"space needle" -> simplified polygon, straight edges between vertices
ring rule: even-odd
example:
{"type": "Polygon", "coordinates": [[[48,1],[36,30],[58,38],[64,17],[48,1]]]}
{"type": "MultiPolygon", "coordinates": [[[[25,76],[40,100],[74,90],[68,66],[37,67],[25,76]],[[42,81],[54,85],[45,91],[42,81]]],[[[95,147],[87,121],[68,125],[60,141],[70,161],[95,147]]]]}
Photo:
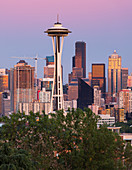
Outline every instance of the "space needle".
{"type": "Polygon", "coordinates": [[[63,90],[62,81],[61,61],[62,50],[63,48],[64,37],[68,36],[68,34],[72,32],[68,30],[69,29],[63,27],[61,23],[60,24],[59,20],[57,16],[57,23],[55,23],[53,27],[50,28],[46,31],[44,32],[46,33],[52,38],[52,42],[54,55],[54,76],[52,90],[51,99],[50,112],[57,110],[60,110],[64,108],[63,90]]]}

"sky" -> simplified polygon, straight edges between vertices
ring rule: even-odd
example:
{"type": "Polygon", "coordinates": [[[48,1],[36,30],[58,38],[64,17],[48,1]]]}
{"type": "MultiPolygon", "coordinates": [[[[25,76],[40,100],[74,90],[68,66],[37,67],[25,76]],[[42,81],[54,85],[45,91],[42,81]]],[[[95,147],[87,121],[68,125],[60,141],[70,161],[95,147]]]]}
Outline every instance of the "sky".
{"type": "MultiPolygon", "coordinates": [[[[34,57],[37,53],[41,57],[45,57],[53,54],[52,43],[51,38],[46,35],[44,31],[53,26],[57,19],[57,14],[59,14],[59,19],[63,26],[67,28],[73,32],[69,36],[65,38],[62,56],[62,63],[64,71],[64,83],[68,82],[68,75],[72,70],[72,58],[75,54],[75,41],[82,41],[86,42],[87,76],[88,78],[88,72],[91,71],[91,63],[106,63],[106,72],[108,65],[108,57],[116,50],[119,55],[122,56],[122,67],[128,67],[130,74],[132,71],[132,25],[132,0],[63,0],[0,0],[0,62],[0,68],[6,68],[11,69],[18,61],[18,59],[11,58],[12,56],[25,57],[34,57]]],[[[43,77],[43,68],[46,64],[45,61],[40,60],[38,63],[38,77],[41,78],[43,77]]],[[[34,66],[34,60],[26,60],[30,64],[34,66]]],[[[106,75],[107,78],[107,72],[106,75]]]]}

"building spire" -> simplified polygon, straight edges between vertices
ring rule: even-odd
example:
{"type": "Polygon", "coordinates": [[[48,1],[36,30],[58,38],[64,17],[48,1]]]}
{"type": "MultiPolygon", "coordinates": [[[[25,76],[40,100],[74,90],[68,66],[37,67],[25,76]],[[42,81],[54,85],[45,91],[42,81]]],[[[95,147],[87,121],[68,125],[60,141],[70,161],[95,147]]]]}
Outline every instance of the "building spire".
{"type": "Polygon", "coordinates": [[[59,14],[57,14],[57,23],[59,23],[59,14]]]}

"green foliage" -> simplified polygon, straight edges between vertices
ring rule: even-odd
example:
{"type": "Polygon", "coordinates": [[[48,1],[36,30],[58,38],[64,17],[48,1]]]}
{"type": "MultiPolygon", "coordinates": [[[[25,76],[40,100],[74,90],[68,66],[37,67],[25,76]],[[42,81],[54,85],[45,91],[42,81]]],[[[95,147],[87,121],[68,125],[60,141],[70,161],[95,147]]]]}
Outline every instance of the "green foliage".
{"type": "Polygon", "coordinates": [[[118,122],[114,124],[116,125],[114,126],[121,127],[121,133],[132,133],[132,125],[131,127],[132,123],[132,120],[130,120],[126,123],[122,122],[118,122]]]}
{"type": "MultiPolygon", "coordinates": [[[[129,157],[129,148],[127,152],[124,151],[124,144],[120,137],[116,134],[110,131],[104,126],[100,127],[100,129],[97,128],[97,122],[99,117],[94,114],[90,109],[86,109],[83,111],[79,109],[76,112],[74,109],[65,113],[62,110],[50,115],[50,117],[44,114],[42,116],[38,113],[35,114],[30,111],[30,115],[26,115],[23,113],[11,114],[10,118],[6,117],[1,118],[1,122],[5,123],[0,130],[0,141],[3,146],[5,142],[11,145],[11,147],[7,153],[11,153],[10,149],[16,150],[15,149],[19,150],[19,152],[23,149],[27,151],[32,157],[28,157],[34,162],[39,162],[34,166],[38,169],[87,169],[91,170],[114,169],[123,169],[123,157],[125,157],[127,161],[129,157]]],[[[13,160],[23,160],[25,159],[18,154],[15,155],[17,156],[13,156],[13,160]]],[[[14,162],[11,161],[9,166],[13,169],[14,167],[14,162]]],[[[5,161],[3,168],[8,169],[5,161]]],[[[128,161],[128,165],[130,161],[128,161]]]]}
{"type": "Polygon", "coordinates": [[[127,170],[128,170],[132,169],[132,147],[129,142],[126,146],[126,148],[124,154],[125,165],[127,170]]]}
{"type": "Polygon", "coordinates": [[[12,149],[12,148],[8,146],[10,145],[8,143],[4,143],[0,148],[0,169],[3,170],[17,170],[21,169],[26,170],[31,170],[36,169],[33,163],[29,154],[25,150],[21,149],[20,150],[15,148],[16,149],[12,149]]]}

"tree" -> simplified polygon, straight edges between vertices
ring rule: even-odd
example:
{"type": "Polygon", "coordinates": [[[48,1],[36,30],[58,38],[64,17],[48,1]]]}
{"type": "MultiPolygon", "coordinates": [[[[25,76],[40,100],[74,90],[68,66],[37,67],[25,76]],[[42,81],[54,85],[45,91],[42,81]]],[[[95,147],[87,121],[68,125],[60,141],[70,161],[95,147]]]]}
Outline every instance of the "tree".
{"type": "MultiPolygon", "coordinates": [[[[1,144],[8,142],[11,145],[12,149],[23,149],[27,151],[31,156],[33,162],[39,162],[38,169],[88,169],[92,170],[113,169],[120,169],[124,168],[123,164],[125,151],[124,148],[124,143],[118,134],[112,132],[108,130],[106,126],[103,126],[98,129],[97,124],[99,117],[94,114],[90,109],[86,109],[83,112],[80,108],[75,111],[74,109],[65,113],[64,114],[63,110],[58,111],[54,114],[50,114],[50,116],[43,114],[42,116],[38,113],[35,114],[30,111],[30,115],[26,115],[23,113],[12,114],[9,118],[5,117],[1,118],[1,121],[5,123],[0,130],[0,138],[1,144]]],[[[130,158],[129,149],[127,153],[126,151],[126,155],[130,158]]]]}
{"type": "Polygon", "coordinates": [[[97,122],[99,118],[99,117],[92,113],[93,112],[89,109],[85,109],[84,113],[83,111],[79,109],[76,111],[73,110],[68,112],[66,116],[64,116],[63,112],[59,111],[56,115],[53,115],[54,117],[55,122],[58,123],[58,128],[56,128],[54,132],[55,136],[54,141],[55,146],[54,146],[58,152],[59,156],[58,163],[59,161],[59,165],[63,165],[63,168],[70,169],[88,169],[92,170],[101,169],[118,169],[119,167],[119,161],[120,163],[120,168],[124,167],[123,166],[122,162],[123,158],[123,150],[124,146],[123,142],[120,137],[116,134],[110,131],[105,127],[103,125],[99,130],[97,127],[97,122]]]}
{"type": "Polygon", "coordinates": [[[124,154],[124,163],[126,167],[127,170],[128,170],[132,169],[132,147],[130,143],[129,142],[126,146],[126,148],[124,154]]]}
{"type": "Polygon", "coordinates": [[[3,170],[17,170],[21,169],[26,170],[31,170],[36,169],[34,164],[31,159],[31,157],[28,153],[28,152],[22,149],[16,149],[16,148],[14,149],[10,148],[8,143],[4,143],[0,148],[0,169],[3,170]]]}

